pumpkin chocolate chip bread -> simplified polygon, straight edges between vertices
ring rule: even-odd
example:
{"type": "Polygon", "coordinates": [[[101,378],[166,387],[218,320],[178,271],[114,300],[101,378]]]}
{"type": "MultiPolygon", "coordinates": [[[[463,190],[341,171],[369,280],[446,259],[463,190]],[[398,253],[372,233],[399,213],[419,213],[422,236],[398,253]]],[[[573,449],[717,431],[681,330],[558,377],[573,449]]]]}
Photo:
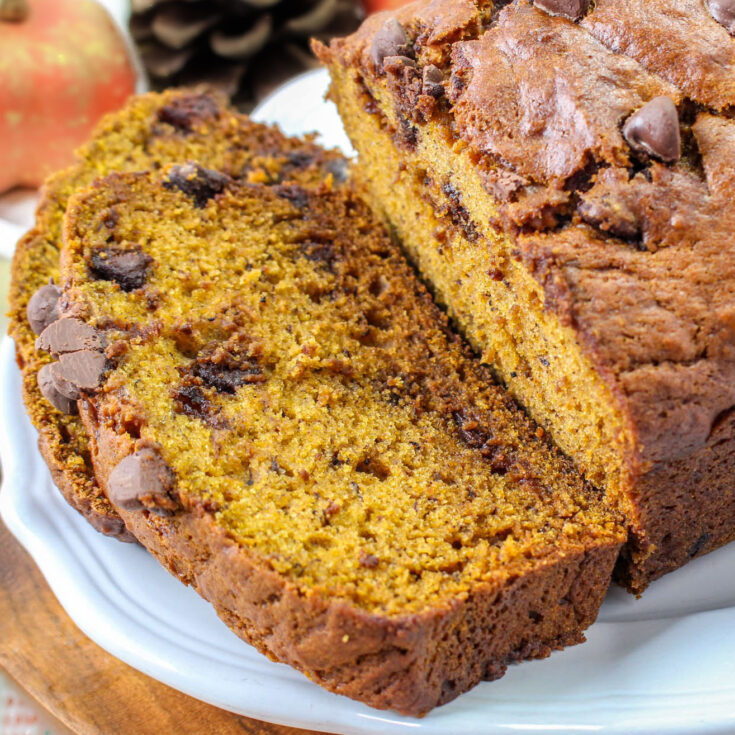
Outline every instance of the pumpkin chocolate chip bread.
{"type": "MultiPolygon", "coordinates": [[[[48,356],[35,350],[36,335],[58,317],[58,263],[63,215],[70,196],[98,177],[114,171],[152,170],[168,163],[192,159],[235,176],[263,183],[276,183],[292,180],[311,184],[331,176],[344,177],[345,162],[339,155],[323,150],[310,141],[285,138],[278,130],[254,123],[230,109],[218,95],[199,90],[178,90],[135,97],[123,110],[103,119],[92,140],[79,151],[76,165],[50,178],[44,187],[34,227],[19,243],[13,264],[10,300],[10,334],[15,340],[18,362],[22,370],[24,399],[31,418],[39,433],[39,445],[55,482],[68,502],[88,519],[99,531],[126,540],[133,540],[121,520],[98,487],[91,469],[87,438],[76,412],[76,398],[61,395],[49,380],[48,356]]],[[[112,259],[92,266],[102,273],[113,268],[125,270],[132,265],[112,259]]],[[[129,281],[125,287],[137,288],[135,281],[129,281]]]]}
{"type": "Polygon", "coordinates": [[[129,529],[168,569],[210,601],[231,628],[270,657],[291,664],[328,689],[379,707],[419,716],[483,680],[499,677],[511,661],[546,656],[553,649],[582,640],[582,630],[595,619],[625,533],[596,493],[470,355],[365,204],[346,188],[251,185],[189,162],[160,172],[110,175],[75,197],[67,210],[61,276],[64,312],[39,338],[39,348],[51,352],[55,389],[76,388],[97,478],[129,529]],[[119,263],[134,264],[136,289],[115,274],[119,263]]]}
{"type": "Polygon", "coordinates": [[[360,157],[358,171],[370,187],[375,206],[387,217],[435,294],[473,346],[535,418],[627,519],[631,535],[622,555],[617,577],[632,590],[640,593],[652,580],[735,538],[735,216],[733,209],[735,158],[735,48],[733,3],[716,0],[513,0],[421,0],[391,13],[375,14],[352,36],[316,48],[332,75],[331,93],[360,157]]]}

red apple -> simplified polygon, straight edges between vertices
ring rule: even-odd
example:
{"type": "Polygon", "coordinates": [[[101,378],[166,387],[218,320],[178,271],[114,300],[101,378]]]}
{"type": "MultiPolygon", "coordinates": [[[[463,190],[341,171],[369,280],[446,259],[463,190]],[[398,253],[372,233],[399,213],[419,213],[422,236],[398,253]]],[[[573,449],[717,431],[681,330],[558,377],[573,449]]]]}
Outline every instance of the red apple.
{"type": "Polygon", "coordinates": [[[411,0],[364,0],[365,9],[367,13],[371,13],[383,10],[394,9],[406,4],[411,0]]]}
{"type": "Polygon", "coordinates": [[[135,73],[123,40],[108,13],[94,0],[0,0],[0,192],[18,186],[38,187],[48,174],[69,164],[75,148],[83,142],[102,115],[121,106],[135,88],[135,73]]]}

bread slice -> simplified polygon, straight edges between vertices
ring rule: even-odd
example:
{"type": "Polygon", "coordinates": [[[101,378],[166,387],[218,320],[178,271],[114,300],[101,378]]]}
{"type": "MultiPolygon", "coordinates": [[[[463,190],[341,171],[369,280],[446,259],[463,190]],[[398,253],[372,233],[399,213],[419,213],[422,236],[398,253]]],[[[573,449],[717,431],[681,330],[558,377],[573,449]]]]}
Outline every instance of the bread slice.
{"type": "Polygon", "coordinates": [[[499,677],[512,660],[547,656],[552,649],[577,642],[596,616],[625,532],[600,499],[465,348],[364,203],[348,190],[249,185],[189,162],[161,172],[111,175],[74,198],[66,214],[62,272],[65,314],[42,334],[38,346],[55,354],[56,379],[77,387],[98,481],[134,536],[181,580],[194,586],[235,632],[270,657],[295,666],[324,687],[375,706],[419,716],[484,680],[499,677]],[[129,290],[117,266],[130,265],[139,287],[129,290]]]}
{"type": "MultiPolygon", "coordinates": [[[[35,350],[36,334],[28,319],[28,303],[41,288],[34,307],[38,330],[54,309],[54,289],[48,289],[49,280],[58,282],[58,263],[63,216],[69,197],[98,177],[116,171],[134,171],[158,168],[162,165],[192,158],[252,182],[275,183],[286,181],[317,182],[330,177],[344,178],[347,164],[339,154],[326,151],[310,141],[284,137],[277,129],[252,122],[232,109],[219,94],[200,90],[177,90],[135,97],[124,109],[103,119],[90,142],[80,149],[74,166],[49,178],[43,189],[34,227],[19,242],[13,262],[10,295],[10,333],[15,341],[17,360],[23,375],[23,395],[30,417],[39,432],[39,447],[62,494],[97,530],[125,541],[134,540],[99,489],[92,472],[87,439],[79,418],[53,408],[38,389],[38,373],[48,362],[48,358],[35,350]]],[[[74,401],[59,404],[74,412],[74,401]]]]}
{"type": "Polygon", "coordinates": [[[701,1],[603,0],[593,3],[469,0],[419,0],[390,14],[372,15],[355,35],[317,48],[333,75],[331,92],[359,156],[359,173],[370,186],[376,209],[384,213],[420,271],[462,332],[512,392],[586,475],[627,518],[631,534],[618,567],[618,580],[639,593],[654,579],[735,538],[735,333],[732,295],[735,273],[732,171],[735,165],[735,121],[717,111],[735,104],[731,70],[735,60],[735,41],[701,1]]]}

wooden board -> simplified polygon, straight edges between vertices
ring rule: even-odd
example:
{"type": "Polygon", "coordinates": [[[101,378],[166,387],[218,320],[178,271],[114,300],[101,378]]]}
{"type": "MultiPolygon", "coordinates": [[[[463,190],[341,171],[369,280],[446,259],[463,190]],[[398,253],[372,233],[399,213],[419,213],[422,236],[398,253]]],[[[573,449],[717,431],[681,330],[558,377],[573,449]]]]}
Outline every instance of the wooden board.
{"type": "Polygon", "coordinates": [[[81,633],[62,609],[32,560],[0,522],[0,665],[47,710],[78,735],[317,735],[313,732],[266,724],[229,713],[186,696],[136,671],[105,652],[81,633]]]}

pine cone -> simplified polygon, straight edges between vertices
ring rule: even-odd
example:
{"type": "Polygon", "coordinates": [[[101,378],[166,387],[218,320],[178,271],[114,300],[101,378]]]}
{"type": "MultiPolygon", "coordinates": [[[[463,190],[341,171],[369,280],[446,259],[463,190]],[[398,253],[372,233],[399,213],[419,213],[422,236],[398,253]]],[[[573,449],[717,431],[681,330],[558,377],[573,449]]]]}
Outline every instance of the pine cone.
{"type": "Polygon", "coordinates": [[[132,0],[130,29],[154,88],[203,82],[221,87],[241,109],[247,110],[288,77],[317,65],[307,43],[311,37],[326,39],[351,32],[359,21],[359,2],[355,0],[132,0]]]}

